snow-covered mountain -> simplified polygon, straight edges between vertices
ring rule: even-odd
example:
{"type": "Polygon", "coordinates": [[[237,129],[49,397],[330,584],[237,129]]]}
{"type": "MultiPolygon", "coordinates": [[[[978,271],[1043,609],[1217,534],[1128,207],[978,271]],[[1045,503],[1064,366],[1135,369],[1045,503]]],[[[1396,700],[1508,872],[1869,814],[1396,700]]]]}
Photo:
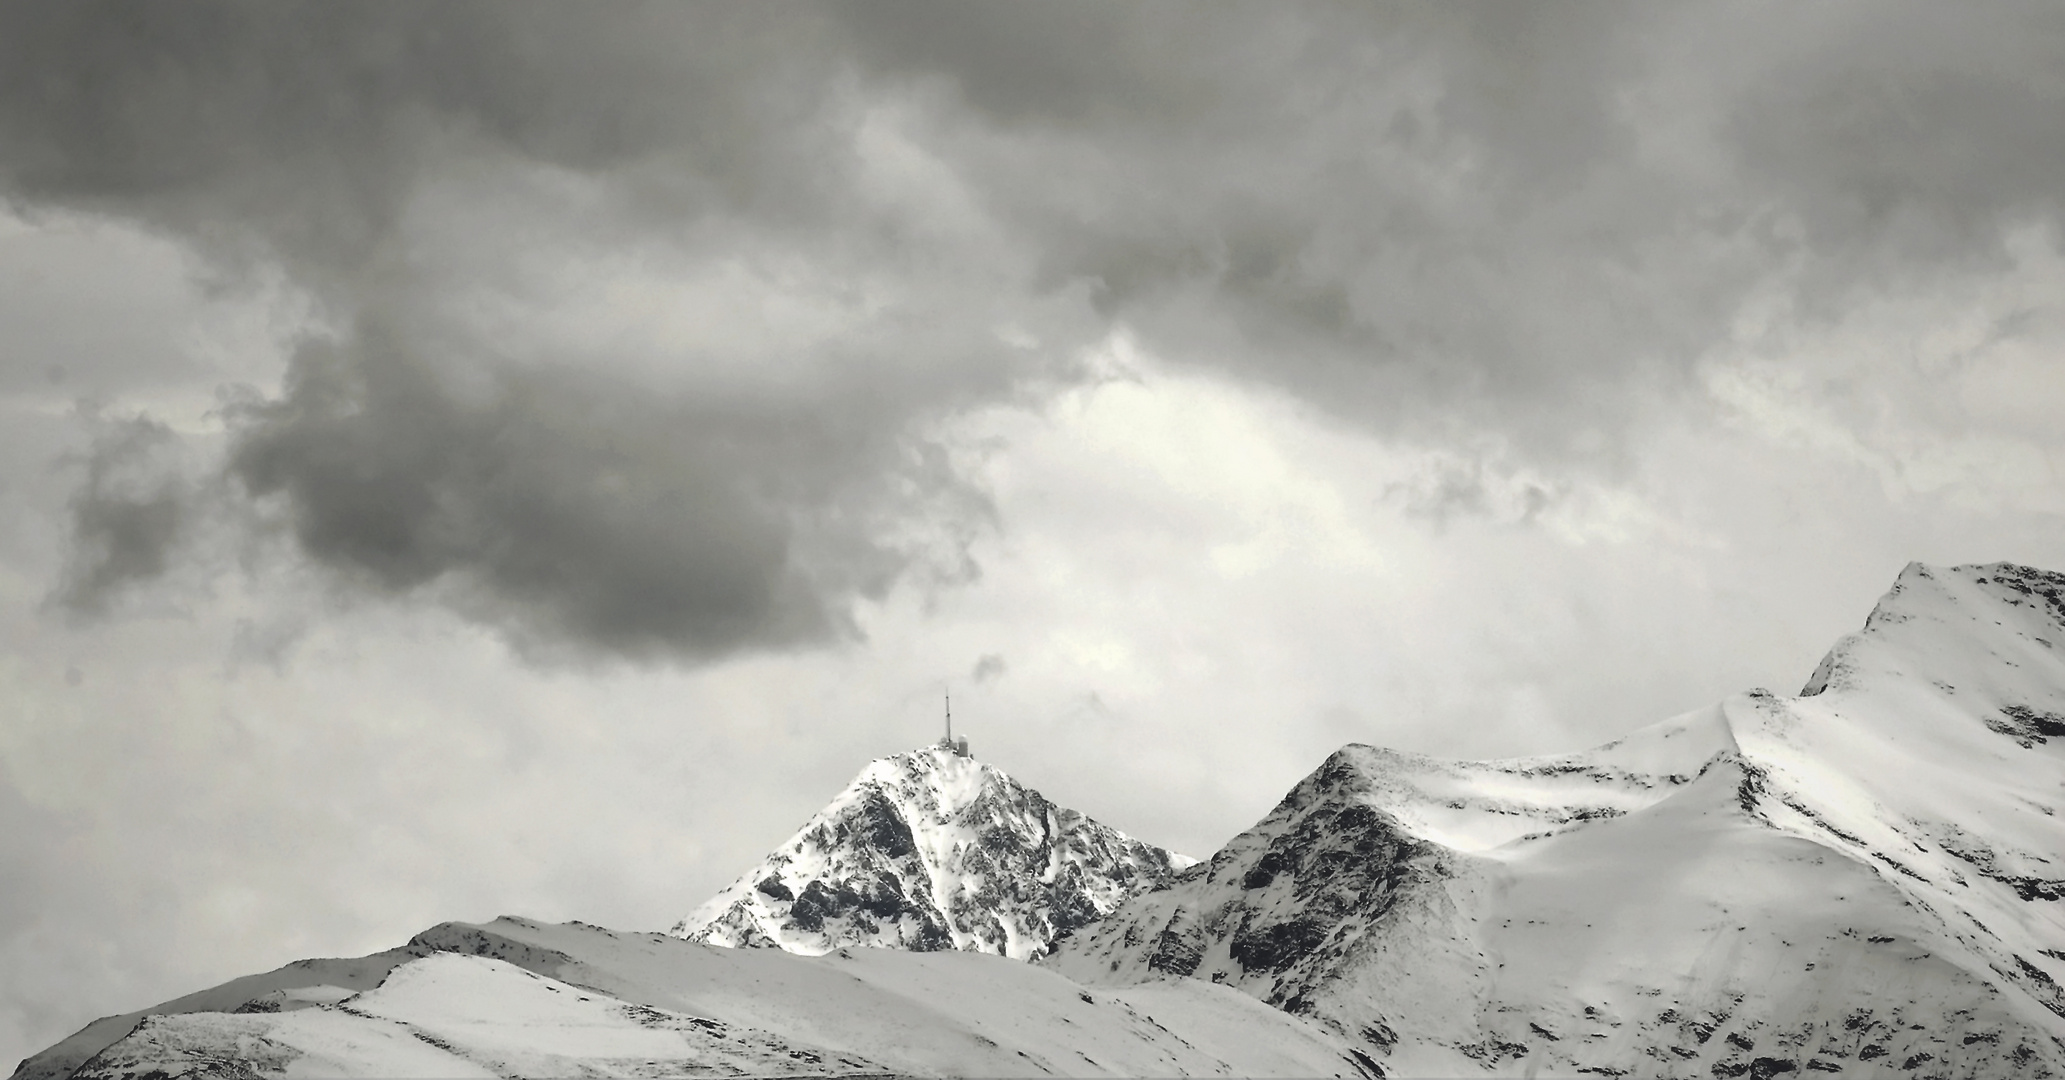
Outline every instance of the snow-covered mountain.
{"type": "Polygon", "coordinates": [[[858,948],[816,957],[705,946],[654,933],[620,933],[578,923],[549,925],[505,917],[487,924],[446,923],[419,934],[405,948],[354,960],[304,962],[130,1016],[111,1018],[23,1063],[16,1080],[70,1075],[86,1080],[173,1080],[184,1077],[839,1076],[1196,1076],[1375,1077],[1375,1069],[1325,1030],[1225,988],[1188,980],[1093,993],[1052,972],[996,956],[858,948]]]}
{"type": "Polygon", "coordinates": [[[768,946],[815,956],[849,945],[890,947],[916,951],[959,949],[1025,959],[1041,954],[1055,937],[1097,920],[1132,892],[1162,884],[1195,861],[1137,840],[1052,802],[993,767],[941,745],[879,758],[774,853],[675,926],[670,933],[687,940],[729,946],[768,946]]]}
{"type": "Polygon", "coordinates": [[[15,1079],[209,1075],[1458,1075],[2056,1077],[2065,1069],[2065,654],[2065,576],[2008,564],[1936,569],[1914,565],[1793,698],[1755,690],[1574,755],[1463,763],[1351,744],[1331,756],[1258,823],[1199,865],[1100,827],[952,750],[928,749],[877,761],[790,842],[668,935],[511,920],[438,926],[394,950],[351,960],[306,961],[93,1025],[21,1064],[15,1079]]]}
{"type": "Polygon", "coordinates": [[[1107,918],[1060,941],[1043,963],[1082,982],[1121,985],[1180,974],[1227,984],[1358,1040],[1389,1069],[1415,1074],[1785,1075],[2049,1076],[2065,1072],[2065,826],[2056,815],[2065,789],[2065,576],[2005,564],[1940,570],[1910,565],[1859,633],[1840,642],[1797,698],[1756,690],[1579,755],[1457,763],[1354,745],[1335,753],[1259,823],[1166,888],[1135,896],[1107,918]]]}

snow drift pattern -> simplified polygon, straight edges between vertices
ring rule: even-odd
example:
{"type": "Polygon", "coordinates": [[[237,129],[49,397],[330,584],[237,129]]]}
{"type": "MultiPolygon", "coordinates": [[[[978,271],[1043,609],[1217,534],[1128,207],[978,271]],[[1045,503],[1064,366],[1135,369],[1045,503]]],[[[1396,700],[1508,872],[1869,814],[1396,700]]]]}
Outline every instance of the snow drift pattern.
{"type": "Polygon", "coordinates": [[[848,945],[883,946],[919,951],[958,949],[1025,959],[1041,954],[1055,937],[1102,917],[1132,891],[1161,884],[1194,861],[1139,841],[1052,802],[993,767],[935,746],[879,759],[777,851],[674,927],[671,933],[688,940],[728,946],[769,946],[814,956],[848,945]]]}

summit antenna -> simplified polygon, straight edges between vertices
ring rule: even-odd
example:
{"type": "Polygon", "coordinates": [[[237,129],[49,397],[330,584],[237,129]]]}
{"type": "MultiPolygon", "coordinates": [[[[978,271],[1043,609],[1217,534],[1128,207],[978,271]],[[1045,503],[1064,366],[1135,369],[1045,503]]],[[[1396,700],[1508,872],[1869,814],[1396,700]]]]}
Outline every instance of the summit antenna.
{"type": "Polygon", "coordinates": [[[956,740],[952,734],[951,721],[951,702],[950,691],[944,694],[945,702],[945,734],[938,744],[939,747],[961,757],[970,757],[966,738],[956,740]]]}

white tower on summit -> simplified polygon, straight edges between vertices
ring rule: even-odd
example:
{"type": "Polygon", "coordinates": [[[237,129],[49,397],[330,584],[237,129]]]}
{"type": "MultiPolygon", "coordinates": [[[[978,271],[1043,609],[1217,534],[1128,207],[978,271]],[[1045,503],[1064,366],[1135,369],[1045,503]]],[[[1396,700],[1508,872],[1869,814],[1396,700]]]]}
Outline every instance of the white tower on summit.
{"type": "Polygon", "coordinates": [[[960,757],[970,757],[967,738],[957,740],[953,737],[951,726],[951,700],[949,691],[945,698],[945,736],[935,745],[960,757]]]}

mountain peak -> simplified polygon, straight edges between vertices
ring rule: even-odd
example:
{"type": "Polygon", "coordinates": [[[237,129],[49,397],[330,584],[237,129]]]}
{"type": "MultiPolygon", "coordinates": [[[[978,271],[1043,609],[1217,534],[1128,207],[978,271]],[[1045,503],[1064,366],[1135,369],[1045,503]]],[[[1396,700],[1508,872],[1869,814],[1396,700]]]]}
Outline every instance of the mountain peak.
{"type": "Polygon", "coordinates": [[[968,755],[965,743],[927,745],[875,760],[781,847],[670,930],[676,937],[725,946],[768,946],[817,955],[848,945],[897,947],[918,951],[958,949],[1026,959],[1043,953],[1056,937],[1104,916],[1131,892],[1165,883],[1193,860],[1142,842],[1052,802],[997,768],[968,755]]]}
{"type": "Polygon", "coordinates": [[[921,772],[943,775],[958,775],[979,774],[986,771],[1010,781],[1000,770],[977,759],[966,750],[964,739],[958,748],[938,743],[929,744],[876,759],[863,769],[859,777],[864,778],[879,770],[901,770],[914,773],[921,772]]]}
{"type": "Polygon", "coordinates": [[[2054,697],[2058,650],[2065,649],[2065,574],[2005,562],[1940,567],[1910,562],[1871,613],[1862,629],[1841,639],[1823,659],[1801,693],[1811,697],[1829,690],[1854,691],[1872,686],[1923,681],[1952,686],[2000,679],[2005,669],[2023,668],[2029,676],[2011,681],[2027,684],[2032,696],[2054,697]]]}
{"type": "Polygon", "coordinates": [[[1839,642],[1799,698],[1754,689],[1578,754],[1469,763],[1350,744],[1333,755],[1260,821],[1170,888],[1140,895],[1057,945],[1041,963],[1078,982],[1122,985],[1174,975],[1220,981],[1361,1042],[1390,1069],[1428,1076],[1514,1072],[1721,1076],[1912,1071],[1926,1064],[1930,1075],[2058,1075],[2065,1067],[2065,918],[2065,816],[2057,812],[2065,723],[2065,575],[2001,563],[1944,568],[1910,564],[1857,632],[1839,642]]]}

